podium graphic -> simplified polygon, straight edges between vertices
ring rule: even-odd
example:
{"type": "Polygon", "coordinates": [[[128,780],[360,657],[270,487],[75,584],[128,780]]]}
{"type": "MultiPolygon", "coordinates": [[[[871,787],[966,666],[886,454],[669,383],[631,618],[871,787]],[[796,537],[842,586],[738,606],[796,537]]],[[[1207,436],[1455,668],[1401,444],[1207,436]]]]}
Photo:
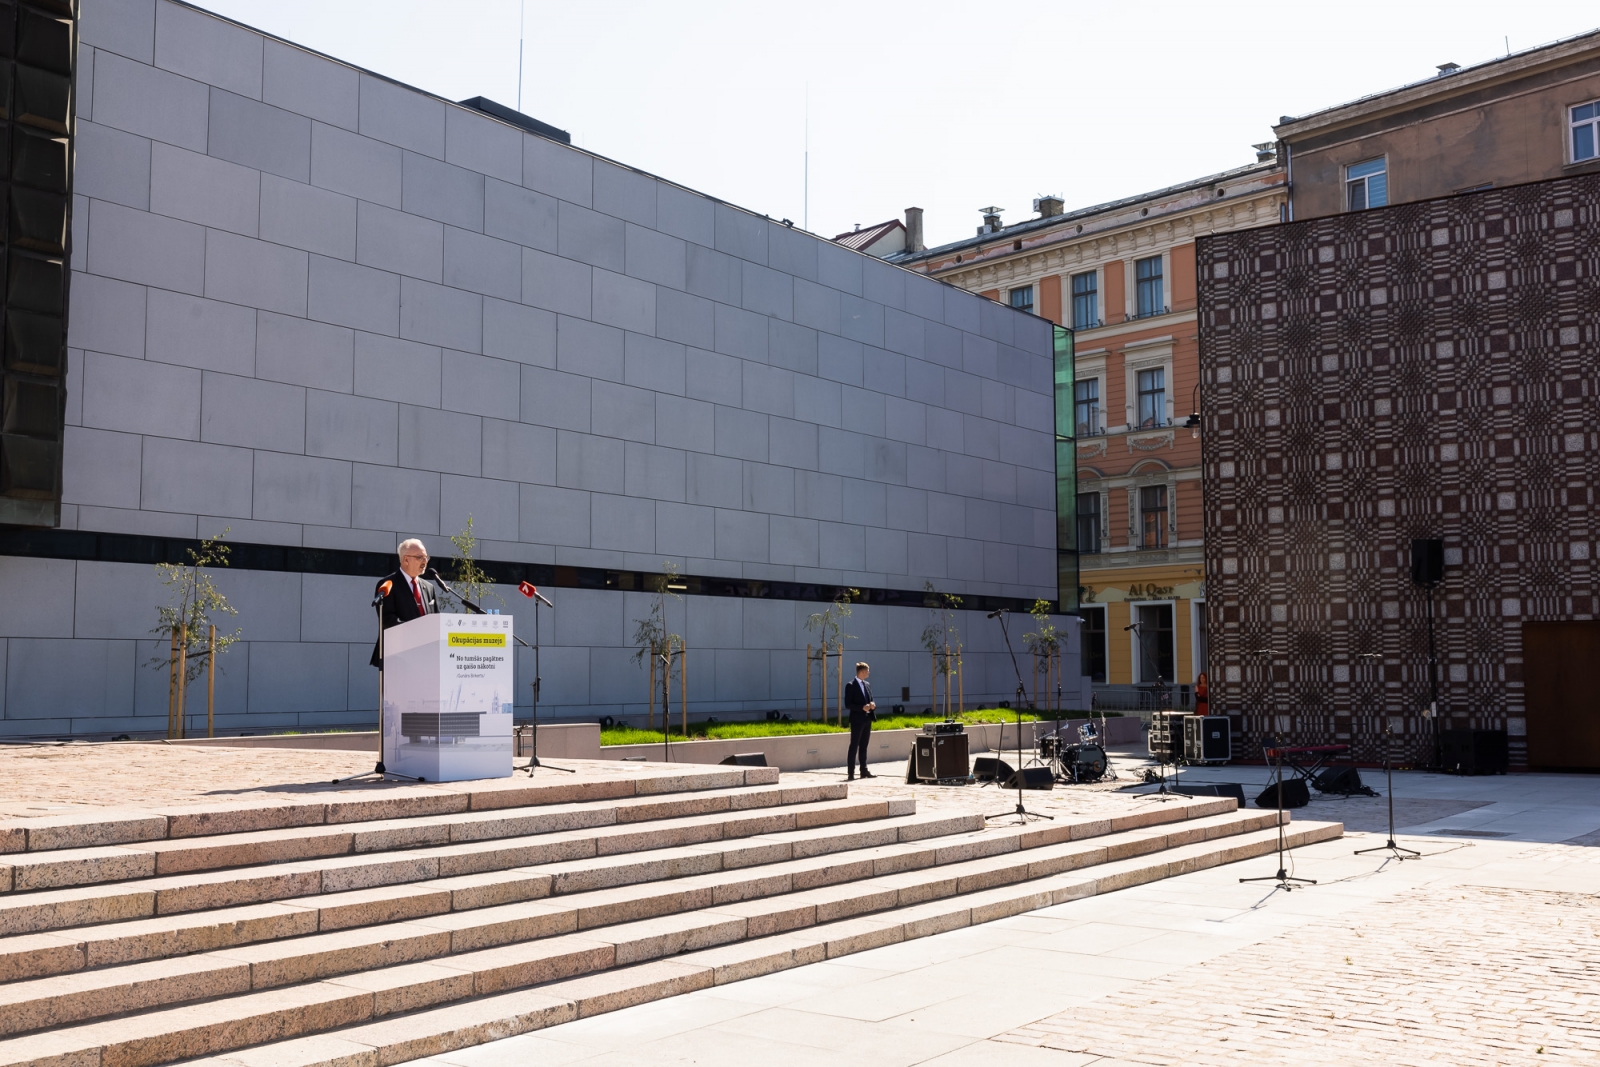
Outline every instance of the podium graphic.
{"type": "Polygon", "coordinates": [[[434,782],[506,777],[512,774],[512,738],[514,674],[511,616],[442,613],[423,616],[390,628],[384,634],[383,758],[390,770],[434,782]]]}

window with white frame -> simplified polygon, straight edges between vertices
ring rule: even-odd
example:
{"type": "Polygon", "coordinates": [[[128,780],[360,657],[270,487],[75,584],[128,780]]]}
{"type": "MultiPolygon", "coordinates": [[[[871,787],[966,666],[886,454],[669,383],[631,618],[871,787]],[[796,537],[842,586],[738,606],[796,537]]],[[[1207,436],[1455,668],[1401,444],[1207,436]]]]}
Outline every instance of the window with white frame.
{"type": "Polygon", "coordinates": [[[1166,424],[1166,411],[1165,366],[1137,370],[1137,396],[1136,425],[1142,429],[1161,427],[1166,424]]]}
{"type": "Polygon", "coordinates": [[[1096,271],[1090,271],[1073,275],[1071,279],[1072,305],[1072,324],[1075,329],[1084,329],[1100,325],[1100,317],[1098,307],[1098,276],[1096,271]]]}
{"type": "Polygon", "coordinates": [[[1136,298],[1136,316],[1142,318],[1163,313],[1166,307],[1164,285],[1163,257],[1158,255],[1137,260],[1135,264],[1136,298]]]}
{"type": "Polygon", "coordinates": [[[1077,497],[1077,536],[1078,550],[1081,555],[1098,554],[1102,551],[1101,542],[1101,497],[1098,491],[1080,492],[1077,497]]]}
{"type": "Polygon", "coordinates": [[[1140,548],[1163,548],[1167,546],[1167,487],[1163,485],[1143,486],[1139,491],[1139,505],[1141,528],[1140,548]]]}
{"type": "Polygon", "coordinates": [[[1010,307],[1033,314],[1034,306],[1034,291],[1031,285],[1009,290],[1010,307]]]}
{"type": "Polygon", "coordinates": [[[1082,639],[1083,673],[1089,675],[1092,682],[1103,683],[1107,681],[1107,609],[1103,606],[1081,606],[1080,611],[1083,621],[1081,632],[1082,639]]]}
{"type": "Polygon", "coordinates": [[[1600,158],[1600,101],[1593,101],[1570,109],[1571,148],[1571,161],[1575,163],[1600,158]]]}
{"type": "Polygon", "coordinates": [[[1348,211],[1358,211],[1388,205],[1387,186],[1386,157],[1381,157],[1351,165],[1346,170],[1347,207],[1348,211]]]}
{"type": "Polygon", "coordinates": [[[1098,435],[1105,431],[1101,418],[1099,384],[1099,378],[1089,378],[1074,382],[1076,436],[1081,437],[1098,435]]]}

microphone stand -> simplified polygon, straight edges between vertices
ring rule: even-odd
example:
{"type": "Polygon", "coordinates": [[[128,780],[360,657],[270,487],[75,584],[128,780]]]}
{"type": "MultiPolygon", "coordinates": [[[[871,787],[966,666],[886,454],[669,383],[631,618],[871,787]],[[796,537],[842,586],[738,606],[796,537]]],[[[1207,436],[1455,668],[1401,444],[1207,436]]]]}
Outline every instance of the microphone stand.
{"type": "MultiPolygon", "coordinates": [[[[532,683],[533,694],[532,751],[527,774],[532,777],[536,768],[543,766],[567,773],[577,773],[576,769],[564,768],[541,763],[537,755],[537,707],[540,690],[538,632],[539,628],[538,602],[545,599],[535,592],[534,617],[535,640],[531,645],[516,634],[514,628],[511,635],[514,642],[533,651],[535,658],[535,677],[532,683]]],[[[461,594],[446,582],[436,569],[430,569],[429,576],[453,596],[473,614],[489,614],[486,610],[461,594]]]]}
{"type": "Polygon", "coordinates": [[[366,780],[375,776],[378,783],[394,779],[419,782],[424,782],[426,778],[407,775],[387,770],[384,757],[384,726],[385,630],[383,625],[382,604],[387,595],[386,591],[375,596],[372,605],[377,615],[378,631],[379,685],[379,753],[375,768],[371,771],[332,780],[331,784],[337,785],[366,780]]]}
{"type": "MultiPolygon", "coordinates": [[[[1421,852],[1398,846],[1395,840],[1392,776],[1392,721],[1385,724],[1385,762],[1388,814],[1388,836],[1384,845],[1355,851],[1356,855],[1382,851],[1389,851],[1397,861],[1421,858],[1421,852]]],[[[1359,654],[1359,658],[1368,659],[1381,659],[1381,655],[1374,653],[1359,654]]]]}
{"type": "Polygon", "coordinates": [[[1016,808],[1012,811],[986,816],[986,820],[1015,814],[1024,825],[1029,818],[1040,818],[1053,821],[1054,817],[1030,811],[1024,806],[1023,795],[1022,721],[1021,716],[1026,691],[1020,675],[1020,670],[1009,636],[1005,617],[1010,609],[1002,608],[988,614],[990,619],[998,619],[1013,666],[1016,682],[1017,769],[1014,773],[1018,792],[1016,808]]]}

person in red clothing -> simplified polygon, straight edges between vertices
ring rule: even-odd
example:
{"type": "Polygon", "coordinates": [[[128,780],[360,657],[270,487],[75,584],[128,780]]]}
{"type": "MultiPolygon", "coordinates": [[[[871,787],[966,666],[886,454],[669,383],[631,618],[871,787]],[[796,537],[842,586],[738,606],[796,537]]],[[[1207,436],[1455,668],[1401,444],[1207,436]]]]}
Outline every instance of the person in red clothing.
{"type": "Polygon", "coordinates": [[[1195,715],[1209,715],[1209,693],[1206,673],[1202,671],[1197,675],[1194,687],[1195,707],[1195,715]]]}

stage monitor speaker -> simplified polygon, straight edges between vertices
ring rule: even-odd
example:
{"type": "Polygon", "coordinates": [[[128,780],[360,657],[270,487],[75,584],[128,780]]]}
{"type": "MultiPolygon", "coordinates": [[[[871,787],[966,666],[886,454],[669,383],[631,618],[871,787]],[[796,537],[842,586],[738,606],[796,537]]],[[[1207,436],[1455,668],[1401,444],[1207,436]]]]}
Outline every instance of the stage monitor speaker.
{"type": "Polygon", "coordinates": [[[1357,770],[1354,766],[1329,767],[1318,774],[1312,785],[1320,792],[1348,796],[1363,792],[1364,788],[1357,770]]]}
{"type": "Polygon", "coordinates": [[[1441,581],[1443,576],[1443,541],[1438,539],[1413,539],[1411,546],[1411,577],[1413,582],[1420,585],[1431,586],[1441,581]]]}
{"type": "Polygon", "coordinates": [[[1269,785],[1256,799],[1255,804],[1261,808],[1271,808],[1288,809],[1304,807],[1309,803],[1310,798],[1308,789],[1304,779],[1296,777],[1282,781],[1282,804],[1279,803],[1277,784],[1269,785]]]}
{"type": "Polygon", "coordinates": [[[1029,790],[1052,790],[1054,783],[1054,777],[1049,767],[1029,767],[1017,772],[1013,772],[1003,783],[1006,789],[1017,789],[1019,785],[1019,774],[1021,781],[1021,788],[1029,790]]]}
{"type": "Polygon", "coordinates": [[[994,757],[978,757],[974,763],[973,774],[974,778],[980,781],[1003,781],[1009,778],[1013,773],[1013,768],[1002,759],[994,757]]]}
{"type": "Polygon", "coordinates": [[[77,0],[26,0],[0,3],[0,120],[4,155],[0,167],[0,267],[6,274],[0,290],[0,499],[0,524],[52,527],[59,524],[63,432],[66,401],[66,345],[73,166],[72,95],[77,44],[77,0]]]}
{"type": "Polygon", "coordinates": [[[916,737],[913,758],[913,774],[916,779],[926,781],[969,778],[968,735],[961,733],[955,734],[924,735],[916,737]]]}
{"type": "Polygon", "coordinates": [[[751,766],[764,767],[768,765],[764,751],[763,752],[743,753],[729,755],[719,762],[722,765],[751,766]]]}
{"type": "Polygon", "coordinates": [[[1182,784],[1171,789],[1171,791],[1185,796],[1233,797],[1241,808],[1245,807],[1246,803],[1243,785],[1236,783],[1208,783],[1204,784],[1182,784]]]}
{"type": "Polygon", "coordinates": [[[1508,743],[1506,730],[1446,729],[1441,734],[1442,768],[1445,772],[1466,775],[1505,774],[1508,768],[1508,743]]]}

